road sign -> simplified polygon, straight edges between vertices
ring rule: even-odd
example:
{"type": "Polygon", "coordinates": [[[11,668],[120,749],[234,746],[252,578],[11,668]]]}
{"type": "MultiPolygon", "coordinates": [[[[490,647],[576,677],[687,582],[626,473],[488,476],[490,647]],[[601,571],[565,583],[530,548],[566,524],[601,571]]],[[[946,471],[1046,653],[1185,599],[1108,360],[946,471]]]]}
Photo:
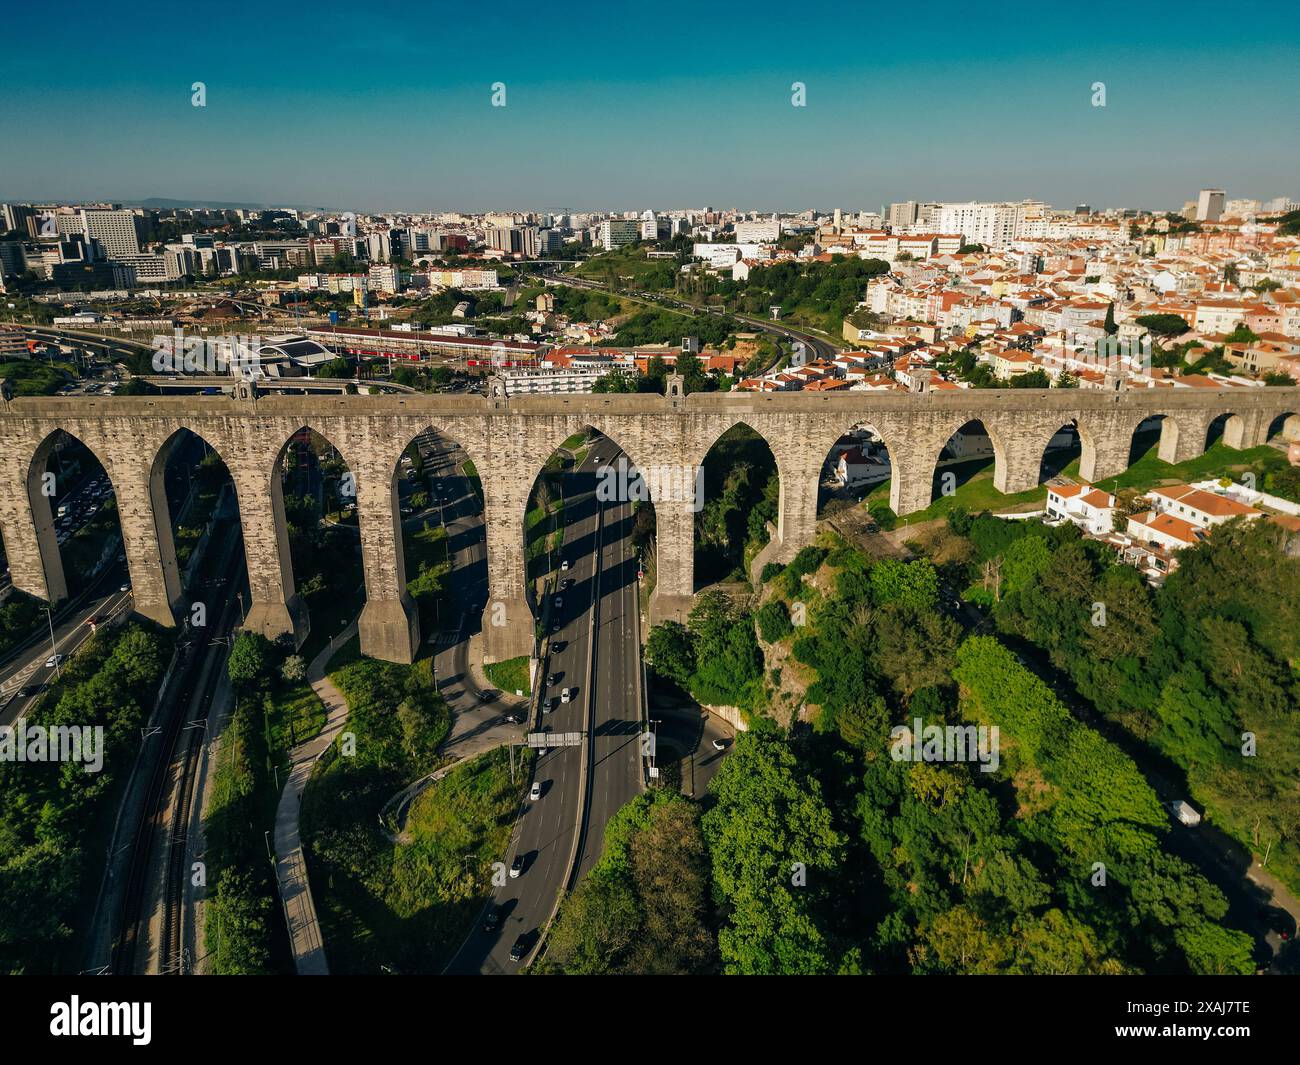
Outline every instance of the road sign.
{"type": "Polygon", "coordinates": [[[532,732],[527,734],[527,746],[534,748],[579,746],[583,741],[584,733],[580,732],[532,732]]]}

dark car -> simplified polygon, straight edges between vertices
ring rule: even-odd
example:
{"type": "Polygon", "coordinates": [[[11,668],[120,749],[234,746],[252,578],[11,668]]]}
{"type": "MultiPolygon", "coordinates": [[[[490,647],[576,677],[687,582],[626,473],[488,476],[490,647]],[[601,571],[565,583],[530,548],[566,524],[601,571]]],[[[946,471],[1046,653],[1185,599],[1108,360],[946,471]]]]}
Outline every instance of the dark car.
{"type": "Polygon", "coordinates": [[[509,873],[510,878],[518,878],[522,872],[525,864],[523,855],[517,855],[513,861],[510,868],[509,873]]]}
{"type": "Polygon", "coordinates": [[[510,951],[509,958],[512,962],[520,962],[527,954],[531,944],[531,934],[526,932],[520,934],[516,939],[510,951]]]}
{"type": "Polygon", "coordinates": [[[500,909],[494,905],[488,911],[484,918],[483,929],[486,932],[493,932],[500,926],[501,920],[500,909]]]}

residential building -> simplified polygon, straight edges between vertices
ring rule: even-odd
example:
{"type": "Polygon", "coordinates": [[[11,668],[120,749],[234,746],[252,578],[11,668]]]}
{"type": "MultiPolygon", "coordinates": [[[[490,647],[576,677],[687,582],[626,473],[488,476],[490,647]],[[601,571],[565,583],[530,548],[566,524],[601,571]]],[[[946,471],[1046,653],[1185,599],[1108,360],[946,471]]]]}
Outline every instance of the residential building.
{"type": "Polygon", "coordinates": [[[1250,520],[1263,516],[1263,512],[1226,496],[1184,484],[1154,489],[1148,494],[1155,514],[1169,514],[1189,522],[1200,529],[1206,529],[1239,517],[1250,520]]]}
{"type": "Polygon", "coordinates": [[[1057,521],[1069,521],[1095,536],[1104,536],[1113,530],[1117,497],[1083,483],[1071,483],[1059,485],[1049,485],[1046,510],[1049,519],[1057,521]]]}
{"type": "Polygon", "coordinates": [[[1224,189],[1204,189],[1199,192],[1196,208],[1195,220],[1217,222],[1223,216],[1226,196],[1224,189]]]}
{"type": "Polygon", "coordinates": [[[140,248],[135,217],[132,211],[119,210],[82,209],[79,214],[81,233],[89,240],[96,242],[103,257],[116,260],[139,256],[140,248]]]}
{"type": "Polygon", "coordinates": [[[640,239],[641,225],[640,221],[635,219],[607,219],[601,223],[599,230],[599,239],[602,247],[608,250],[620,248],[635,242],[640,239]]]}

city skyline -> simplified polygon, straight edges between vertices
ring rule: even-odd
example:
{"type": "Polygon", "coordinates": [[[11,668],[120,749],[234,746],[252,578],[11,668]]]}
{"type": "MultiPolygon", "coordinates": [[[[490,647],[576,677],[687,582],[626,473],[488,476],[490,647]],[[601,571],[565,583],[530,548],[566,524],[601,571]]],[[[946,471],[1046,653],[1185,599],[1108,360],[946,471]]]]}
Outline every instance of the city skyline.
{"type": "MultiPolygon", "coordinates": [[[[579,3],[560,16],[530,10],[456,11],[455,35],[448,38],[435,8],[429,30],[406,14],[322,4],[308,24],[266,22],[265,11],[241,4],[221,8],[222,24],[261,30],[172,40],[153,31],[161,10],[144,7],[122,17],[75,3],[79,62],[55,65],[38,49],[16,51],[0,73],[0,137],[21,142],[2,192],[9,199],[213,200],[377,211],[484,210],[563,204],[593,210],[664,204],[748,204],[780,212],[818,207],[874,210],[883,202],[1042,198],[1053,204],[1176,209],[1184,197],[1207,185],[1257,199],[1290,194],[1300,155],[1267,107],[1248,106],[1222,82],[1228,56],[1250,54],[1259,100],[1292,98],[1300,84],[1297,48],[1258,30],[1284,17],[1278,5],[1249,5],[1211,36],[1173,41],[1170,18],[1193,22],[1209,5],[1105,7],[1087,25],[1022,5],[978,17],[944,3],[927,14],[949,34],[920,40],[840,4],[818,4],[792,29],[786,9],[764,2],[731,7],[705,24],[683,3],[663,5],[648,25],[606,8],[579,3]],[[204,107],[191,106],[197,82],[202,82],[204,107]],[[805,106],[791,105],[799,82],[805,106]]],[[[39,40],[45,23],[32,11],[13,13],[10,29],[18,39],[39,40]]]]}

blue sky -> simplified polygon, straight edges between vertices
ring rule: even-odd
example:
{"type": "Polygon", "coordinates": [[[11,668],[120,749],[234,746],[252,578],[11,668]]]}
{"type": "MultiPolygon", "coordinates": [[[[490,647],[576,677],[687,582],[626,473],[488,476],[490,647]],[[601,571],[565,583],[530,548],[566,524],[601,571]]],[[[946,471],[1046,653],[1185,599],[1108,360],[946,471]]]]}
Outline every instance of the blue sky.
{"type": "Polygon", "coordinates": [[[1203,186],[1222,186],[1231,197],[1300,196],[1300,39],[1290,3],[1029,4],[768,2],[726,3],[405,3],[137,3],[131,8],[71,1],[53,11],[30,4],[7,12],[0,78],[0,199],[207,199],[381,210],[714,207],[873,209],[895,199],[1037,198],[1069,205],[1177,207],[1203,186]],[[194,81],[207,84],[207,107],[190,106],[194,81]],[[491,107],[492,83],[505,82],[507,107],[491,107]],[[794,81],[806,84],[807,107],[790,106],[794,81]],[[1090,105],[1096,81],[1106,83],[1106,108],[1090,105]]]}

